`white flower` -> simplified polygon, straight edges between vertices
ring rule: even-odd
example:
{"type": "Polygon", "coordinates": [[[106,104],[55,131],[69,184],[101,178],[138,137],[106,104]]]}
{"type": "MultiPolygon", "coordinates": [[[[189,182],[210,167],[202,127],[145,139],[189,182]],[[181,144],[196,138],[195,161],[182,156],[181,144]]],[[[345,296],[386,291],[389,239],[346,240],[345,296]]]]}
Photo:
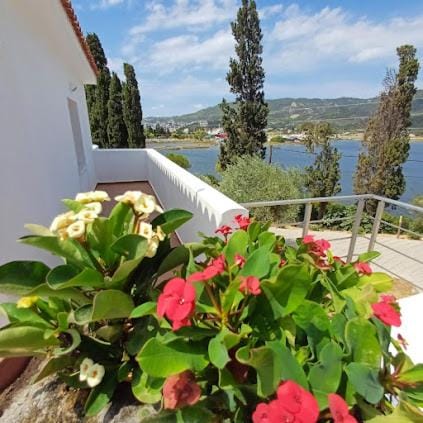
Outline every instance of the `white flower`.
{"type": "Polygon", "coordinates": [[[75,198],[75,200],[79,202],[84,204],[85,203],[97,202],[110,201],[110,199],[106,191],[91,191],[90,192],[82,193],[78,193],[75,198]]]}
{"type": "Polygon", "coordinates": [[[72,211],[65,213],[59,215],[55,217],[50,226],[50,231],[54,233],[58,232],[61,229],[65,228],[71,224],[75,219],[75,215],[72,211]]]}
{"type": "Polygon", "coordinates": [[[78,220],[83,222],[86,223],[92,223],[98,216],[98,214],[93,211],[83,209],[85,210],[81,210],[76,216],[78,220]]]}
{"type": "Polygon", "coordinates": [[[105,373],[105,367],[99,364],[94,364],[88,369],[87,382],[88,386],[92,388],[100,384],[102,380],[105,373]]]}
{"type": "Polygon", "coordinates": [[[155,209],[158,213],[163,213],[164,211],[157,203],[155,209]]]}
{"type": "Polygon", "coordinates": [[[165,239],[166,235],[163,231],[160,226],[157,226],[156,229],[156,235],[159,240],[159,241],[163,241],[165,239]]]}
{"type": "Polygon", "coordinates": [[[151,224],[145,222],[141,222],[139,227],[138,234],[150,240],[154,234],[153,229],[151,224]]]}
{"type": "Polygon", "coordinates": [[[66,229],[66,231],[67,235],[71,238],[75,239],[80,238],[84,235],[85,231],[85,223],[82,221],[77,221],[73,223],[66,229]]]}
{"type": "Polygon", "coordinates": [[[149,258],[151,258],[155,256],[159,245],[159,239],[155,236],[150,239],[145,256],[149,258]]]}
{"type": "Polygon", "coordinates": [[[81,362],[80,369],[79,381],[83,381],[87,380],[89,370],[94,364],[93,360],[91,360],[90,358],[86,358],[81,362]]]}
{"type": "Polygon", "coordinates": [[[133,205],[140,199],[143,194],[141,191],[126,191],[124,194],[116,196],[115,199],[116,201],[131,205],[133,205]]]}
{"type": "Polygon", "coordinates": [[[93,202],[85,204],[84,208],[88,210],[92,211],[98,215],[102,212],[102,204],[99,202],[93,202]]]}
{"type": "Polygon", "coordinates": [[[136,212],[144,214],[150,214],[156,210],[157,205],[155,197],[150,195],[144,194],[137,200],[138,201],[134,204],[134,208],[136,212]]]}

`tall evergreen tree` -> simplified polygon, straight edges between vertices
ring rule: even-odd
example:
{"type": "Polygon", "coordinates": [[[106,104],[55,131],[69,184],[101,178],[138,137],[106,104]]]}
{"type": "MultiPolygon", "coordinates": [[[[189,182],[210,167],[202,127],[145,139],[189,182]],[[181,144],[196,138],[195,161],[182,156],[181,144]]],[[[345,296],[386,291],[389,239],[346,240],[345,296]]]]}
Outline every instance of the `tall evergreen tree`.
{"type": "MultiPolygon", "coordinates": [[[[410,116],[413,97],[416,92],[415,82],[417,78],[419,69],[419,63],[416,57],[416,49],[410,45],[403,45],[396,50],[399,58],[399,71],[388,70],[384,83],[384,90],[381,94],[378,109],[369,121],[365,133],[354,179],[354,192],[359,193],[370,193],[397,199],[405,192],[406,183],[402,168],[409,155],[409,136],[408,129],[411,124],[410,116]]],[[[369,202],[367,207],[369,212],[374,212],[375,203],[369,202]]]]}
{"type": "MultiPolygon", "coordinates": [[[[306,167],[306,185],[312,197],[322,197],[335,195],[341,191],[340,178],[341,174],[340,169],[340,163],[341,155],[336,148],[331,145],[330,138],[333,134],[333,130],[329,123],[325,122],[318,123],[305,123],[302,128],[306,135],[304,142],[308,151],[314,153],[316,148],[320,150],[316,157],[313,165],[306,167]]],[[[318,219],[322,219],[327,206],[327,203],[319,203],[318,219]]]]}
{"type": "Polygon", "coordinates": [[[230,58],[230,68],[227,77],[231,92],[235,94],[235,105],[230,105],[224,99],[221,105],[223,115],[222,124],[228,137],[221,145],[219,161],[221,169],[225,169],[237,156],[248,155],[258,155],[264,159],[266,137],[265,130],[267,123],[268,107],[264,100],[264,93],[263,88],[265,73],[262,64],[262,35],[255,0],[242,0],[242,4],[238,12],[236,21],[231,24],[232,32],[236,42],[235,48],[237,59],[230,58]]]}
{"type": "Polygon", "coordinates": [[[126,82],[123,87],[123,114],[128,133],[128,143],[130,148],[145,148],[145,137],[142,122],[142,114],[141,101],[135,71],[132,65],[124,62],[124,73],[126,78],[126,82]]]}
{"type": "Polygon", "coordinates": [[[108,110],[108,124],[107,128],[109,144],[109,148],[128,148],[128,135],[126,126],[123,117],[122,90],[121,83],[116,73],[112,73],[109,91],[108,110]]]}
{"type": "Polygon", "coordinates": [[[107,107],[109,92],[110,76],[110,72],[107,66],[107,59],[98,36],[94,32],[87,35],[86,40],[97,66],[99,73],[97,77],[97,86],[90,85],[86,86],[86,95],[90,121],[92,139],[94,143],[103,148],[108,148],[107,124],[108,116],[107,111],[107,107]]]}

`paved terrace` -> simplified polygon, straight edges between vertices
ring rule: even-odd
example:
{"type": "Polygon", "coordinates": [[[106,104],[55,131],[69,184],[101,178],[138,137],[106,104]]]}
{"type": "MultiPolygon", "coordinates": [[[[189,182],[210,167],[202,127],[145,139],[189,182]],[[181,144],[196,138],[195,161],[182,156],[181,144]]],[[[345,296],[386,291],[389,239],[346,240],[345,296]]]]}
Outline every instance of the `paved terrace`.
{"type": "MultiPolygon", "coordinates": [[[[412,284],[418,290],[423,291],[423,241],[403,238],[398,238],[394,235],[379,234],[376,243],[374,250],[380,252],[381,256],[374,261],[372,266],[375,271],[382,271],[391,274],[393,277],[404,280],[412,284]]],[[[310,230],[309,233],[315,235],[317,239],[324,238],[331,242],[333,251],[335,255],[345,258],[347,254],[351,236],[351,232],[333,231],[316,231],[310,230]]],[[[295,243],[296,238],[302,237],[302,228],[273,228],[274,232],[285,237],[289,243],[295,243]]],[[[369,244],[370,234],[358,235],[355,251],[355,256],[361,253],[366,252],[369,244]]]]}

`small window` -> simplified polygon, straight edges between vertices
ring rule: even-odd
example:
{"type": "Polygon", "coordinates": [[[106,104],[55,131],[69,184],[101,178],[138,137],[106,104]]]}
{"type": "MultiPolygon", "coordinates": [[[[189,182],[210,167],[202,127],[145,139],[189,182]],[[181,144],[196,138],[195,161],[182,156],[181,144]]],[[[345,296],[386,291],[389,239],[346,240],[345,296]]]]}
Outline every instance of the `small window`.
{"type": "Polygon", "coordinates": [[[86,170],[86,159],[84,150],[82,133],[80,123],[77,103],[74,101],[68,98],[68,106],[71,124],[77,161],[79,174],[83,174],[86,170]]]}

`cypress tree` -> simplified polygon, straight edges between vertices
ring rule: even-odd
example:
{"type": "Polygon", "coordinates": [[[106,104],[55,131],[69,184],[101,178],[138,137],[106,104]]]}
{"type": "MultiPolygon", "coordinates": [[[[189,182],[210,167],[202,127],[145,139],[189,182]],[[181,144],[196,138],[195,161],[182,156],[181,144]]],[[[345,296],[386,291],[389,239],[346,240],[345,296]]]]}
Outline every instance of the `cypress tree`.
{"type": "Polygon", "coordinates": [[[124,119],[128,133],[128,143],[130,148],[145,148],[145,137],[142,122],[142,112],[140,96],[135,71],[132,65],[124,62],[124,73],[126,78],[126,82],[123,87],[123,113],[124,119]]]}
{"type": "Polygon", "coordinates": [[[258,155],[264,159],[266,137],[265,130],[267,123],[268,107],[264,100],[264,93],[263,88],[265,73],[262,64],[262,35],[255,0],[242,0],[242,4],[238,12],[236,21],[231,24],[232,32],[236,42],[235,48],[237,59],[231,58],[229,65],[230,69],[227,75],[227,80],[230,86],[230,91],[235,94],[235,104],[231,105],[224,100],[221,104],[223,114],[222,125],[228,137],[221,145],[219,161],[221,169],[225,169],[237,156],[248,155],[258,155]]]}
{"type": "Polygon", "coordinates": [[[108,110],[108,124],[107,128],[109,144],[109,148],[128,148],[128,135],[125,123],[123,118],[122,89],[121,83],[116,73],[112,73],[109,91],[108,110]]]}
{"type": "MultiPolygon", "coordinates": [[[[403,45],[396,50],[399,60],[399,71],[388,70],[384,83],[384,89],[381,94],[378,109],[369,120],[365,133],[354,179],[354,193],[370,193],[397,199],[405,192],[406,183],[402,168],[409,155],[409,136],[408,129],[411,124],[410,116],[413,97],[416,92],[415,82],[417,78],[419,69],[419,63],[416,57],[416,49],[410,45],[403,45]]],[[[366,207],[370,213],[375,211],[375,202],[369,202],[366,207]]]]}
{"type": "Polygon", "coordinates": [[[110,72],[107,66],[107,59],[98,36],[94,32],[87,35],[86,40],[97,66],[99,73],[97,77],[97,86],[90,85],[86,86],[86,95],[93,143],[97,144],[103,148],[108,148],[107,124],[108,116],[107,111],[107,107],[109,92],[110,76],[110,72]]]}
{"type": "MultiPolygon", "coordinates": [[[[341,191],[340,179],[341,175],[340,168],[340,161],[341,155],[336,148],[331,145],[330,138],[333,134],[333,130],[329,123],[325,122],[318,123],[305,123],[302,128],[306,135],[304,142],[308,151],[314,153],[316,148],[320,148],[320,152],[316,156],[314,164],[310,166],[306,167],[306,185],[312,197],[318,197],[333,196],[341,191]]],[[[322,218],[327,207],[327,203],[319,203],[318,219],[322,218]]]]}

